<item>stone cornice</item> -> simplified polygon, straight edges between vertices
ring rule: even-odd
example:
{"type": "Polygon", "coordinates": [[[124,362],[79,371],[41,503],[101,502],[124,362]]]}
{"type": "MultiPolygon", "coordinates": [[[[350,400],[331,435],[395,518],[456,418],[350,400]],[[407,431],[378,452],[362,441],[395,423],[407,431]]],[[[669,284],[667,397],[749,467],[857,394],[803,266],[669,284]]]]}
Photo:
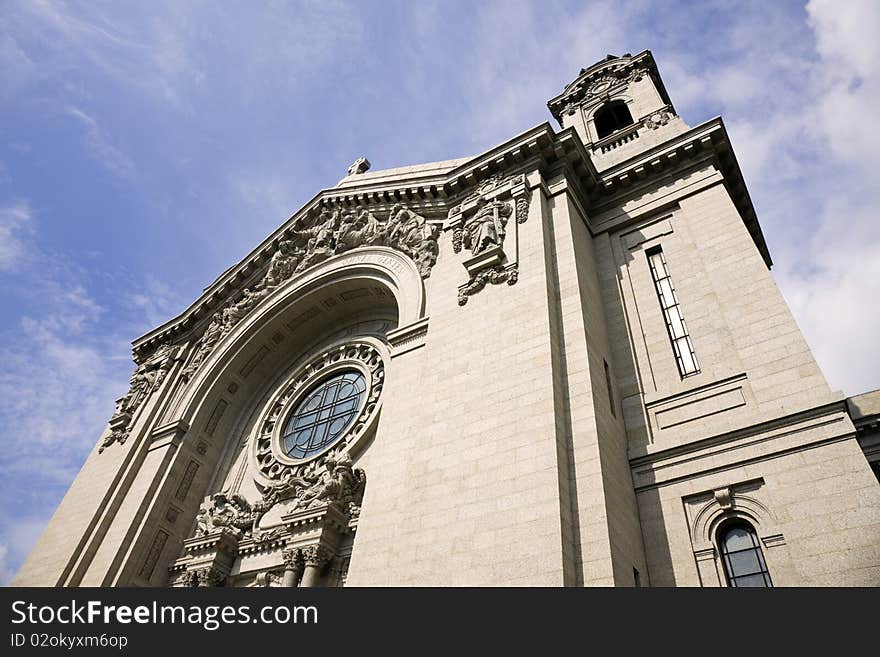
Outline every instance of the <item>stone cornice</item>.
{"type": "Polygon", "coordinates": [[[764,239],[721,118],[716,118],[679,135],[606,171],[598,173],[587,150],[572,127],[556,133],[546,122],[528,130],[443,174],[411,180],[405,177],[396,180],[326,189],[317,194],[238,263],[227,270],[205,289],[202,295],[181,314],[134,341],[133,346],[136,361],[161,343],[186,341],[194,328],[204,323],[233,295],[263,273],[281,241],[291,235],[299,219],[315,216],[328,207],[366,207],[371,210],[385,209],[396,203],[403,203],[424,215],[432,223],[442,224],[446,213],[479,183],[498,173],[513,174],[539,170],[545,173],[564,172],[577,180],[579,190],[588,209],[616,202],[660,177],[668,175],[678,163],[699,156],[716,160],[739,211],[768,266],[771,262],[764,239]]]}
{"type": "Polygon", "coordinates": [[[439,224],[453,202],[474,185],[498,172],[544,166],[562,157],[579,163],[578,173],[593,179],[595,170],[573,129],[555,133],[550,124],[545,122],[470,160],[441,176],[419,179],[417,183],[405,178],[394,181],[325,189],[317,194],[238,263],[228,269],[206,288],[201,296],[179,315],[134,341],[133,346],[136,358],[162,342],[183,340],[192,328],[206,320],[237,290],[245,286],[265,268],[277,248],[278,242],[293,231],[294,224],[301,218],[317,215],[325,207],[367,206],[371,209],[380,209],[400,202],[428,215],[435,214],[439,224]]]}
{"type": "Polygon", "coordinates": [[[612,205],[622,197],[634,194],[647,185],[655,183],[658,176],[665,175],[685,162],[701,158],[714,160],[721,172],[733,201],[769,269],[772,265],[772,260],[725,126],[721,117],[715,117],[619,164],[599,174],[596,187],[601,191],[601,196],[592,198],[593,206],[612,205]]]}

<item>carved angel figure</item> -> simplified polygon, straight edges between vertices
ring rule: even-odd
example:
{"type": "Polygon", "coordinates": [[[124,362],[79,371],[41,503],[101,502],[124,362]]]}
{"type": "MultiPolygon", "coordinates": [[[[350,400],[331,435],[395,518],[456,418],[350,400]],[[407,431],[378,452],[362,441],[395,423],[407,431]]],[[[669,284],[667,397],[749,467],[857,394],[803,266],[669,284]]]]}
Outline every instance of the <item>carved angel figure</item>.
{"type": "Polygon", "coordinates": [[[362,492],[365,476],[362,470],[353,468],[351,458],[345,454],[339,457],[328,457],[325,462],[325,470],[311,486],[301,491],[297,497],[301,505],[306,508],[316,502],[331,502],[338,503],[343,505],[355,500],[362,492]]]}

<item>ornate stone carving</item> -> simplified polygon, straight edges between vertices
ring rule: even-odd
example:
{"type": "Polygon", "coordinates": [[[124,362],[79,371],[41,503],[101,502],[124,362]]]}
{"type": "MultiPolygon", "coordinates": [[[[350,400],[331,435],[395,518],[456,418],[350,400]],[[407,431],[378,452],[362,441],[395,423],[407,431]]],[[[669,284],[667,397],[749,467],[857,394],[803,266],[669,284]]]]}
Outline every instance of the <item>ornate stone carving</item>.
{"type": "Polygon", "coordinates": [[[320,468],[306,470],[300,475],[293,475],[264,489],[262,505],[266,510],[278,502],[287,500],[289,511],[312,508],[333,503],[351,515],[358,515],[366,481],[365,472],[359,468],[353,468],[351,459],[346,453],[339,456],[327,456],[320,468]]]}
{"type": "MultiPolygon", "coordinates": [[[[550,110],[556,115],[572,114],[582,105],[593,102],[600,102],[622,84],[630,84],[639,81],[649,73],[646,68],[637,66],[632,68],[629,63],[622,63],[618,66],[613,67],[579,80],[569,86],[564,95],[550,110]]],[[[587,71],[582,68],[579,76],[583,76],[587,71]]]]}
{"type": "Polygon", "coordinates": [[[178,574],[170,583],[172,587],[194,587],[198,586],[198,577],[196,573],[192,571],[187,571],[185,570],[178,574]]]}
{"type": "Polygon", "coordinates": [[[268,480],[283,481],[293,476],[305,477],[315,473],[316,469],[323,466],[327,458],[343,453],[352,442],[361,436],[374,416],[378,406],[384,382],[385,365],[379,350],[368,342],[354,341],[323,353],[305,364],[293,377],[272,402],[260,427],[260,431],[254,444],[253,458],[260,473],[268,480]],[[290,400],[300,394],[301,389],[328,366],[341,364],[349,361],[353,366],[365,367],[370,374],[366,402],[344,437],[327,452],[325,457],[306,463],[292,463],[276,454],[273,447],[273,436],[279,423],[284,421],[282,414],[290,400]]]}
{"type": "Polygon", "coordinates": [[[452,244],[454,253],[458,253],[462,250],[463,242],[463,228],[460,226],[453,228],[452,237],[452,244]]]}
{"type": "Polygon", "coordinates": [[[439,230],[422,216],[397,203],[392,208],[386,221],[382,221],[364,208],[357,209],[325,208],[315,218],[302,217],[294,225],[287,238],[279,241],[265,274],[255,285],[228,301],[220,311],[215,312],[195,346],[193,355],[181,375],[186,382],[193,376],[221,339],[231,332],[238,323],[275,289],[295,275],[331,257],[362,246],[384,246],[403,252],[412,259],[422,277],[428,278],[439,253],[437,242],[439,230]]]}
{"type": "Polygon", "coordinates": [[[323,545],[313,545],[302,548],[302,554],[305,565],[322,569],[331,558],[333,558],[333,553],[323,545]]]}
{"type": "Polygon", "coordinates": [[[215,587],[222,586],[225,582],[227,575],[216,568],[211,566],[201,568],[195,571],[195,576],[199,587],[215,587]]]}
{"type": "Polygon", "coordinates": [[[481,271],[474,275],[468,283],[460,287],[458,291],[458,304],[462,306],[466,304],[469,296],[477,293],[481,290],[488,284],[500,284],[505,282],[509,285],[514,285],[518,279],[518,268],[516,264],[505,267],[500,265],[481,271]]]}
{"type": "Polygon", "coordinates": [[[253,506],[241,495],[236,493],[228,496],[224,493],[216,493],[207,497],[201,506],[197,514],[197,523],[196,536],[203,536],[223,529],[227,529],[239,537],[252,532],[256,524],[265,512],[264,505],[260,502],[253,506]]]}
{"type": "Polygon", "coordinates": [[[439,230],[436,226],[427,223],[425,218],[400,205],[395,205],[391,211],[388,223],[387,237],[385,246],[389,246],[405,253],[414,261],[420,273],[424,278],[428,277],[439,252],[437,242],[439,230]]]}
{"type": "Polygon", "coordinates": [[[483,182],[457,205],[450,210],[446,228],[452,230],[452,243],[454,252],[458,253],[464,248],[470,249],[471,255],[462,263],[468,273],[468,281],[459,288],[458,300],[460,305],[466,305],[468,296],[477,292],[490,283],[508,282],[511,286],[517,280],[516,249],[509,255],[505,252],[504,243],[507,236],[509,218],[516,217],[516,226],[528,220],[531,195],[526,176],[522,174],[508,175],[496,174],[483,182]]]}
{"type": "Polygon", "coordinates": [[[248,586],[255,587],[278,587],[282,586],[283,574],[277,571],[264,571],[256,574],[252,583],[248,586]]]}
{"type": "Polygon", "coordinates": [[[137,366],[131,378],[129,391],[116,402],[116,409],[109,422],[111,432],[104,440],[99,448],[99,453],[103,452],[107,447],[116,442],[124,444],[130,434],[132,420],[135,413],[149,397],[163,382],[173,364],[173,354],[171,345],[161,345],[152,355],[137,366]]]}
{"type": "Polygon", "coordinates": [[[530,197],[528,196],[516,198],[516,222],[520,224],[524,223],[528,218],[528,214],[530,202],[530,197]]]}
{"type": "Polygon", "coordinates": [[[492,246],[502,246],[504,241],[506,224],[513,211],[510,203],[495,200],[481,203],[479,208],[473,216],[466,220],[463,229],[463,245],[471,250],[473,255],[477,255],[492,246]]]}
{"type": "Polygon", "coordinates": [[[649,129],[656,129],[669,123],[672,117],[672,113],[666,110],[662,110],[652,114],[643,121],[644,126],[649,129]]]}
{"type": "Polygon", "coordinates": [[[284,549],[282,556],[284,563],[286,569],[296,570],[303,568],[305,563],[301,549],[295,548],[284,549]]]}

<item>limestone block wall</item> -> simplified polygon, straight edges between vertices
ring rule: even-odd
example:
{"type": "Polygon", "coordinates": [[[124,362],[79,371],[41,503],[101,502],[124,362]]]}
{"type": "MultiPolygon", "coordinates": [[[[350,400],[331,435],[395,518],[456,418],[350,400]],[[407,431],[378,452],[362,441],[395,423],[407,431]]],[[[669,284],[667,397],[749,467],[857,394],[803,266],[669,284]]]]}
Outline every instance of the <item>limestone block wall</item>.
{"type": "Polygon", "coordinates": [[[709,167],[680,174],[668,186],[644,189],[641,196],[598,218],[614,228],[595,241],[600,261],[614,262],[615,274],[604,279],[604,303],[621,379],[633,480],[652,585],[720,586],[725,582],[713,536],[720,518],[741,515],[755,526],[775,585],[877,585],[880,562],[878,556],[880,488],[860,451],[840,395],[831,392],[791,314],[721,181],[709,167]],[[700,374],[681,379],[644,251],[662,247],[700,366],[700,374]]]}
{"type": "Polygon", "coordinates": [[[561,475],[551,351],[551,316],[545,255],[547,220],[539,189],[533,192],[527,221],[517,226],[518,243],[508,234],[504,248],[519,257],[519,278],[515,285],[488,285],[459,306],[456,289],[469,279],[461,262],[468,253],[453,254],[449,231],[441,237],[440,256],[425,286],[431,312],[425,346],[393,358],[386,378],[385,399],[376,438],[364,460],[368,481],[347,581],[353,585],[560,585],[575,582],[567,524],[570,505],[561,475]]]}
{"type": "Polygon", "coordinates": [[[550,201],[553,236],[553,258],[548,262],[559,304],[559,330],[554,342],[562,351],[558,373],[562,420],[559,430],[569,434],[570,488],[573,501],[573,518],[577,571],[585,585],[634,585],[634,570],[645,573],[637,508],[628,466],[626,440],[614,378],[615,368],[611,357],[599,285],[599,270],[585,217],[563,179],[550,187],[554,193],[550,201]],[[609,392],[606,380],[606,367],[612,384],[609,392]]]}

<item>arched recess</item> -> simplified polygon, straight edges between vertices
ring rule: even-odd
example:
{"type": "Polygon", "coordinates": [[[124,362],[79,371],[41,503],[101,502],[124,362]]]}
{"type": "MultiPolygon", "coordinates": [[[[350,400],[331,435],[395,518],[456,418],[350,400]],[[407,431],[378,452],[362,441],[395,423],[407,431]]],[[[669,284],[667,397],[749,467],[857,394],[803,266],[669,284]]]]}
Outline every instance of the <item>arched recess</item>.
{"type": "MultiPolygon", "coordinates": [[[[165,471],[156,474],[161,480],[115,584],[158,585],[166,584],[168,567],[181,553],[183,541],[192,534],[193,520],[205,495],[219,492],[230,472],[239,466],[254,427],[270,395],[306,361],[325,350],[350,343],[353,338],[373,346],[390,362],[387,334],[394,330],[426,321],[424,285],[415,264],[405,255],[384,247],[364,247],[333,257],[292,278],[265,298],[218,343],[189,381],[177,380],[175,393],[156,430],[161,434],[164,427],[177,427],[176,436],[167,446],[174,452],[165,471]],[[161,537],[160,555],[155,557],[157,537],[161,537]],[[168,528],[168,518],[174,516],[174,528],[168,528]]],[[[292,559],[302,571],[326,566],[326,554],[298,551],[292,559]]],[[[359,474],[355,464],[336,464],[340,477],[359,474]]],[[[205,583],[216,583],[216,571],[201,569],[205,583]]],[[[231,550],[221,542],[212,548],[214,553],[231,550]]],[[[188,576],[195,582],[197,569],[190,567],[188,576]]],[[[261,574],[264,582],[272,581],[268,571],[261,574]]]]}
{"type": "Polygon", "coordinates": [[[278,288],[246,317],[219,343],[188,385],[183,397],[176,407],[181,409],[177,417],[192,427],[197,426],[199,414],[205,412],[203,403],[221,378],[243,358],[248,358],[248,346],[253,344],[255,336],[291,316],[299,317],[313,306],[313,302],[323,293],[327,295],[340,294],[347,288],[362,289],[361,281],[387,289],[397,303],[398,327],[409,326],[424,317],[425,305],[424,284],[412,259],[397,251],[384,247],[365,247],[333,257],[294,278],[278,288]]]}
{"type": "Polygon", "coordinates": [[[774,581],[783,584],[790,579],[791,563],[786,541],[779,524],[767,500],[763,479],[757,479],[699,494],[684,500],[688,519],[693,551],[701,584],[710,587],[726,586],[718,545],[718,529],[731,521],[740,520],[753,527],[764,549],[764,555],[774,581]]]}

